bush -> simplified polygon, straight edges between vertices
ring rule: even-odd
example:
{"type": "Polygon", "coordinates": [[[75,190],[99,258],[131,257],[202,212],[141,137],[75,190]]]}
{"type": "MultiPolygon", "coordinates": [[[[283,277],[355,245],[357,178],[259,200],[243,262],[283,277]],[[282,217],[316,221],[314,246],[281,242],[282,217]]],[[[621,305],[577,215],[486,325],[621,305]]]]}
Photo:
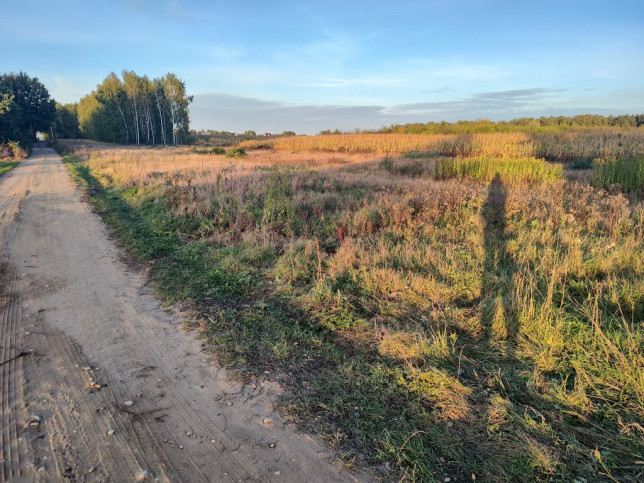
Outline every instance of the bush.
{"type": "Polygon", "coordinates": [[[226,153],[226,157],[232,158],[241,157],[246,155],[246,150],[242,147],[234,147],[229,149],[226,153]]]}
{"type": "Polygon", "coordinates": [[[28,154],[27,150],[21,147],[20,143],[16,141],[8,141],[5,149],[0,152],[0,158],[5,157],[19,159],[26,158],[28,154]]]}

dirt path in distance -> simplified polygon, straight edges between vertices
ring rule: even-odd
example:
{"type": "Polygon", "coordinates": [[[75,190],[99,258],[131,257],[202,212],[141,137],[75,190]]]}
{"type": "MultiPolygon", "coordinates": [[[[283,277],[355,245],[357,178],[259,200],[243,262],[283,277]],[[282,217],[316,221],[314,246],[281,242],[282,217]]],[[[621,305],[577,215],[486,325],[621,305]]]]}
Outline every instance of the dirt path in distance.
{"type": "Polygon", "coordinates": [[[350,481],[354,478],[328,462],[331,455],[314,439],[297,433],[270,410],[279,388],[271,384],[243,385],[232,381],[223,369],[202,352],[193,335],[182,332],[179,318],[164,311],[146,286],[144,276],[127,269],[101,220],[86,207],[55,151],[37,145],[32,156],[0,180],[0,264],[1,464],[0,481],[17,480],[132,481],[146,479],[164,481],[350,481]]]}

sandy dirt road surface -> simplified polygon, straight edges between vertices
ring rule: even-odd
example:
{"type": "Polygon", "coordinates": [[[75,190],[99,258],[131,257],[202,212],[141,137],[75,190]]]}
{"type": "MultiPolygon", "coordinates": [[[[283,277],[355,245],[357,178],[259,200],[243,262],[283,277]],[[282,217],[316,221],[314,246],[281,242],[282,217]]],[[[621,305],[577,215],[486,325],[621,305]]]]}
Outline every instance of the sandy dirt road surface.
{"type": "Polygon", "coordinates": [[[244,385],[234,381],[204,352],[193,335],[181,331],[180,317],[165,312],[145,285],[145,275],[129,270],[101,221],[85,204],[54,150],[38,144],[30,158],[0,179],[0,282],[1,466],[0,481],[62,480],[83,481],[154,481],[352,481],[352,477],[329,462],[330,454],[314,439],[297,433],[270,409],[279,388],[269,383],[244,385]]]}

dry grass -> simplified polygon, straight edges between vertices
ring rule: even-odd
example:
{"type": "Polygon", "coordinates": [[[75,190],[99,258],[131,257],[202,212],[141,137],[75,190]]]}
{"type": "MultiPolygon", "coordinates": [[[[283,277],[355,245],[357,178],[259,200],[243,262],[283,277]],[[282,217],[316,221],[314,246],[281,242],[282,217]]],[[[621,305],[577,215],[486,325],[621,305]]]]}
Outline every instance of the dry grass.
{"type": "MultiPolygon", "coordinates": [[[[295,416],[336,442],[349,456],[364,452],[369,462],[390,463],[409,480],[425,481],[436,478],[507,480],[641,480],[644,430],[644,204],[621,194],[597,190],[584,181],[556,180],[546,184],[526,185],[433,179],[434,158],[381,158],[385,142],[356,154],[329,152],[258,150],[236,159],[190,153],[188,149],[122,149],[98,145],[74,147],[103,185],[124,199],[132,211],[148,218],[157,233],[176,233],[181,271],[195,270],[194,296],[216,300],[213,294],[242,280],[245,299],[224,299],[221,310],[207,309],[213,324],[208,331],[221,356],[246,364],[275,363],[301,384],[289,406],[295,416]],[[199,270],[207,270],[210,282],[202,282],[199,270]],[[308,369],[311,360],[327,361],[308,369]]],[[[525,155],[532,140],[524,135],[483,137],[477,149],[508,156],[525,155]]],[[[281,138],[276,142],[328,142],[331,135],[312,138],[281,138]]],[[[387,136],[359,140],[367,145],[387,136]]]]}
{"type": "Polygon", "coordinates": [[[554,161],[569,161],[611,156],[636,156],[644,154],[644,129],[632,130],[607,129],[603,130],[576,130],[554,133],[500,133],[448,135],[378,134],[353,134],[306,136],[298,136],[242,142],[241,145],[250,149],[272,149],[281,151],[304,152],[368,153],[381,154],[398,154],[418,152],[430,155],[459,156],[490,156],[498,158],[513,158],[536,157],[554,161]]]}

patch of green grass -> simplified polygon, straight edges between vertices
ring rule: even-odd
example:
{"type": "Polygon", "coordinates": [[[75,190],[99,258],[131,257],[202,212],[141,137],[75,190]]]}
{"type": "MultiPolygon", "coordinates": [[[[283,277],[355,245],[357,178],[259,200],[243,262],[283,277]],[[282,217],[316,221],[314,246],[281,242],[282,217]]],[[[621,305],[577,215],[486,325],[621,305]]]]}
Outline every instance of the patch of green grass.
{"type": "Polygon", "coordinates": [[[624,191],[632,193],[644,193],[644,156],[632,156],[630,157],[612,157],[604,159],[595,159],[593,163],[593,176],[592,181],[594,185],[603,188],[607,188],[613,185],[619,185],[624,191]]]}
{"type": "Polygon", "coordinates": [[[389,157],[385,157],[379,162],[380,167],[386,171],[390,172],[394,169],[395,164],[393,159],[389,157]]]}
{"type": "Polygon", "coordinates": [[[464,158],[460,157],[452,158],[441,158],[437,160],[435,171],[436,179],[467,178],[479,181],[491,181],[498,175],[503,182],[514,184],[524,182],[532,183],[554,181],[562,178],[563,170],[560,164],[548,164],[544,160],[533,158],[499,159],[487,156],[464,158]]]}
{"type": "Polygon", "coordinates": [[[5,162],[0,162],[0,176],[8,172],[19,164],[19,162],[17,161],[3,161],[5,162]]]}

